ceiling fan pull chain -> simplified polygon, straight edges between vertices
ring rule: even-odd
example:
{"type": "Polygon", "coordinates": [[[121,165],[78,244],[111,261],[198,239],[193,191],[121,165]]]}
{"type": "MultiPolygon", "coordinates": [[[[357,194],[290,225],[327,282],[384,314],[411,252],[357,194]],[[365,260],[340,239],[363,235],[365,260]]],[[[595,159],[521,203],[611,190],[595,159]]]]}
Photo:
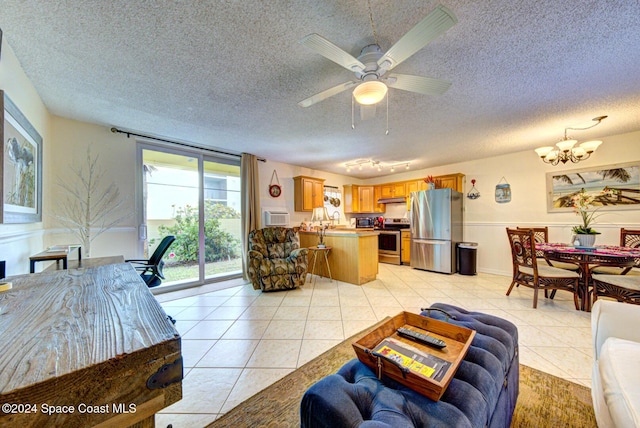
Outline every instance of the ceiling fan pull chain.
{"type": "Polygon", "coordinates": [[[386,99],[386,131],[385,135],[389,135],[389,92],[387,92],[386,99]]]}
{"type": "Polygon", "coordinates": [[[352,129],[355,129],[354,109],[354,97],[352,94],[352,125],[352,129]]]}

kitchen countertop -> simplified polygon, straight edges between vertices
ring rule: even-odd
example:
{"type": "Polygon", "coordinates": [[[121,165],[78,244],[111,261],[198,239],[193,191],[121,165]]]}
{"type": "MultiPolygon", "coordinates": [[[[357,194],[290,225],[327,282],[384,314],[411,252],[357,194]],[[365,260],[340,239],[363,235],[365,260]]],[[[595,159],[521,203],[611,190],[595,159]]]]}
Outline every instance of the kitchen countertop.
{"type": "MultiPolygon", "coordinates": [[[[379,231],[371,229],[355,229],[339,228],[334,229],[327,229],[324,236],[335,236],[354,237],[367,236],[378,235],[379,231]]],[[[315,234],[318,232],[312,231],[304,231],[300,230],[299,233],[302,234],[315,234]]]]}

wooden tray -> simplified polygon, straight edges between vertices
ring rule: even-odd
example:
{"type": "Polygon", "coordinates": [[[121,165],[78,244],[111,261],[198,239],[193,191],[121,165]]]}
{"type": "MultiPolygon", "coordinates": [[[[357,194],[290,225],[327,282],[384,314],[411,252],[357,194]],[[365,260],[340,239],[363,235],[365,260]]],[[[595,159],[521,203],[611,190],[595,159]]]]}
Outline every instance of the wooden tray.
{"type": "Polygon", "coordinates": [[[378,363],[380,359],[382,373],[388,377],[418,392],[435,401],[439,400],[445,391],[465,356],[475,335],[476,331],[446,322],[407,312],[402,312],[391,318],[386,318],[373,330],[357,340],[352,345],[360,361],[371,368],[377,373],[379,368],[378,363]],[[381,342],[388,337],[400,341],[451,363],[450,367],[439,382],[433,379],[412,371],[406,372],[401,371],[399,367],[385,360],[372,355],[371,351],[381,342]],[[446,342],[447,346],[440,350],[402,337],[397,334],[397,329],[404,326],[423,333],[427,333],[446,342]]]}

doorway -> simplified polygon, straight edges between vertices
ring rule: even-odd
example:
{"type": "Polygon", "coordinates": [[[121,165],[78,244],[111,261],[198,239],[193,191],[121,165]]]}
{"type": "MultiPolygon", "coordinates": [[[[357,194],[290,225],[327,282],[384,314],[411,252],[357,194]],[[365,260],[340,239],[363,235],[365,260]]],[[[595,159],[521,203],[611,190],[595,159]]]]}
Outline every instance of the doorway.
{"type": "Polygon", "coordinates": [[[172,289],[198,285],[239,276],[242,270],[241,249],[240,160],[214,157],[199,153],[139,143],[139,153],[142,188],[140,239],[141,248],[147,258],[152,253],[164,236],[173,235],[177,238],[165,255],[163,271],[165,278],[160,287],[172,289]]]}

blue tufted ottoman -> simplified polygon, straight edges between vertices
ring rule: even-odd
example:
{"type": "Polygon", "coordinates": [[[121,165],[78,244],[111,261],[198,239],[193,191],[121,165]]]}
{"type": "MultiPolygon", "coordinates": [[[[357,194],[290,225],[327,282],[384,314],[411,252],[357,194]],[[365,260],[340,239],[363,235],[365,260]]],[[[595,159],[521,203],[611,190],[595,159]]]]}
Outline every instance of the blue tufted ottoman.
{"type": "MultiPolygon", "coordinates": [[[[509,427],[518,395],[519,379],[518,336],[516,327],[504,319],[478,312],[469,312],[451,305],[438,303],[431,306],[445,311],[454,317],[449,322],[472,329],[477,331],[466,356],[441,399],[436,402],[386,377],[381,382],[372,370],[355,358],[342,367],[336,374],[323,378],[306,391],[301,402],[301,428],[325,427],[329,428],[352,427],[382,428],[431,427],[509,427]]],[[[420,314],[445,321],[446,316],[437,311],[424,312],[420,314]]]]}

